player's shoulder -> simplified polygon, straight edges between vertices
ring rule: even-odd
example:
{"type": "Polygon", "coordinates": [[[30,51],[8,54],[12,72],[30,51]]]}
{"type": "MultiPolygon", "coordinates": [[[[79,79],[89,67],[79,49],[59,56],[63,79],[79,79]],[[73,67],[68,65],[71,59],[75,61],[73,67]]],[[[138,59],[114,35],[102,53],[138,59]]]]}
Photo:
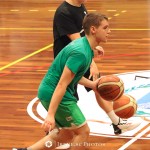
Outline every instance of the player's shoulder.
{"type": "Polygon", "coordinates": [[[65,1],[63,2],[57,7],[56,12],[55,14],[59,15],[66,14],[66,16],[69,12],[69,4],[68,6],[66,1],[65,1]]]}
{"type": "Polygon", "coordinates": [[[85,38],[86,37],[82,37],[78,38],[72,41],[71,43],[77,45],[78,44],[82,46],[83,42],[85,38]]]}

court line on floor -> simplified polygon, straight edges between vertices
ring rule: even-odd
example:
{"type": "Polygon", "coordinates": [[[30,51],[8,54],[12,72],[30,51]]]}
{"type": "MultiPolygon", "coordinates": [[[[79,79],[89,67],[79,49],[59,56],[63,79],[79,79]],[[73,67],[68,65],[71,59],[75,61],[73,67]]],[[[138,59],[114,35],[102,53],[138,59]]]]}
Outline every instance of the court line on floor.
{"type": "MultiPolygon", "coordinates": [[[[5,67],[0,68],[0,72],[1,71],[15,64],[28,58],[42,51],[47,49],[46,47],[45,47],[41,49],[36,51],[35,52],[28,55],[13,62],[8,64],[9,65],[3,66],[5,67]]],[[[117,57],[132,56],[143,55],[150,54],[150,52],[140,52],[142,53],[127,54],[112,55],[104,56],[104,58],[107,58],[112,59],[117,57]]],[[[13,72],[13,74],[17,72],[23,72],[19,70],[14,70],[16,71],[13,70],[12,72],[8,72],[0,75],[1,76],[5,76],[9,74],[12,74],[13,72]]],[[[95,61],[96,59],[98,62],[99,58],[100,57],[95,57],[95,61]]],[[[33,68],[28,69],[30,68],[27,69],[26,70],[34,70],[33,68]]],[[[54,45],[52,44],[50,45],[48,46],[50,47],[54,45]]],[[[46,66],[49,65],[48,63],[46,66]]],[[[22,71],[25,71],[25,68],[24,70],[22,71]]]]}
{"type": "Polygon", "coordinates": [[[1,71],[13,65],[26,59],[41,52],[48,49],[49,47],[50,49],[53,45],[54,44],[49,44],[51,45],[48,45],[38,50],[37,50],[34,52],[19,59],[4,66],[0,68],[0,72],[1,71]]]}
{"type": "Polygon", "coordinates": [[[149,131],[150,131],[150,126],[148,127],[136,136],[129,141],[117,150],[124,150],[132,144],[137,140],[141,138],[143,135],[149,131]]]}
{"type": "Polygon", "coordinates": [[[29,30],[34,31],[38,30],[43,31],[49,31],[50,30],[51,32],[52,28],[26,28],[28,27],[21,28],[17,27],[19,28],[13,27],[8,28],[10,27],[3,27],[1,28],[0,29],[1,30],[22,30],[20,31],[24,30],[31,31],[29,30]]]}
{"type": "Polygon", "coordinates": [[[36,97],[32,100],[31,100],[27,107],[27,112],[31,118],[34,118],[32,119],[42,124],[44,121],[35,116],[32,110],[33,106],[35,103],[35,102],[39,100],[39,99],[40,98],[36,97]]]}

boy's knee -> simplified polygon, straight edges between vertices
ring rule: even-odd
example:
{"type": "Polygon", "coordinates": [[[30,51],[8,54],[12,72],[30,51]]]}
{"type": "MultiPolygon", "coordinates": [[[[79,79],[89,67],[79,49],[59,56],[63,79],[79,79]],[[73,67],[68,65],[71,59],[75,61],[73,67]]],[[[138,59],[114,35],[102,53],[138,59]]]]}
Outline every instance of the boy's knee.
{"type": "Polygon", "coordinates": [[[90,133],[90,128],[87,126],[84,133],[86,137],[88,137],[90,133]]]}
{"type": "Polygon", "coordinates": [[[90,134],[90,130],[89,126],[86,126],[85,131],[84,130],[85,134],[89,135],[90,134]]]}
{"type": "Polygon", "coordinates": [[[90,127],[89,129],[88,125],[86,125],[78,129],[75,133],[77,135],[79,135],[85,138],[87,138],[89,136],[90,132],[90,127]]]}

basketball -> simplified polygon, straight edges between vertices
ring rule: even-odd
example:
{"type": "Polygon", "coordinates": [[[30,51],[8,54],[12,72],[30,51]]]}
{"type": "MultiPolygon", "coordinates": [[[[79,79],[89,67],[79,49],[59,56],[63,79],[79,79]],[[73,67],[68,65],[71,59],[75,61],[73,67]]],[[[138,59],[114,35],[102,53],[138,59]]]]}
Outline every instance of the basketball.
{"type": "Polygon", "coordinates": [[[123,81],[117,76],[115,75],[110,75],[106,76],[102,76],[99,81],[98,84],[98,91],[100,95],[100,97],[101,97],[105,100],[110,101],[114,101],[121,97],[123,95],[124,91],[124,85],[123,81]]]}
{"type": "Polygon", "coordinates": [[[121,118],[126,118],[124,119],[132,117],[136,112],[137,110],[137,105],[136,100],[132,96],[127,94],[123,94],[119,99],[113,102],[113,108],[116,115],[121,118]]]}

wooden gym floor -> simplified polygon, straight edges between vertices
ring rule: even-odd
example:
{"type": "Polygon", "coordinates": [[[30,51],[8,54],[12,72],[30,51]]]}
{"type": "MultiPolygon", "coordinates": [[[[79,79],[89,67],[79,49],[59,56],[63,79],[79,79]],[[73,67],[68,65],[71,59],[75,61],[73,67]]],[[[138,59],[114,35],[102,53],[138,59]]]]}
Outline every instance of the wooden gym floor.
{"type": "MultiPolygon", "coordinates": [[[[23,147],[31,145],[45,135],[43,131],[40,127],[40,123],[32,119],[27,112],[27,107],[29,103],[36,95],[38,86],[48,67],[51,63],[53,59],[53,54],[52,50],[53,48],[52,23],[55,10],[62,0],[41,0],[43,1],[35,0],[1,0],[0,3],[0,150],[9,150],[13,147],[23,147]]],[[[145,70],[150,70],[150,0],[106,0],[88,0],[85,4],[89,12],[96,11],[102,12],[108,16],[110,20],[110,27],[112,31],[109,41],[105,44],[102,45],[105,51],[105,55],[101,60],[96,58],[97,65],[102,75],[123,73],[126,72],[131,72],[145,70]]],[[[111,138],[102,136],[90,136],[89,142],[98,143],[104,143],[98,146],[91,145],[87,150],[117,150],[129,141],[131,139],[121,138],[111,138]]],[[[150,140],[137,139],[134,143],[130,144],[126,149],[131,150],[148,150],[149,148],[150,140]]],[[[150,134],[150,130],[146,134],[150,134]]],[[[36,112],[33,107],[33,112],[36,112]]]]}

